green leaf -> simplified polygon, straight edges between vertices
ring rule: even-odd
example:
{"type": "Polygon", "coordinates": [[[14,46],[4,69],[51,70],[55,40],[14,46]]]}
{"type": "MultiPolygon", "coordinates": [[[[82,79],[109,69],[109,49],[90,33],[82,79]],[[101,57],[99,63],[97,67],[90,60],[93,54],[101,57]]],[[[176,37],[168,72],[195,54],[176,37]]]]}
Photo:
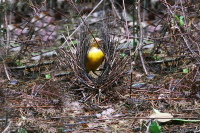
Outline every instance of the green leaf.
{"type": "Polygon", "coordinates": [[[195,105],[198,107],[199,104],[197,104],[199,103],[195,101],[195,105]]]}
{"type": "Polygon", "coordinates": [[[25,117],[21,115],[22,119],[25,120],[26,120],[26,117],[25,117]]]}
{"type": "Polygon", "coordinates": [[[70,45],[72,45],[76,44],[76,40],[72,41],[71,40],[70,45]]]}
{"type": "Polygon", "coordinates": [[[127,108],[130,108],[130,105],[127,104],[123,105],[127,108]]]}
{"type": "Polygon", "coordinates": [[[49,51],[46,49],[42,49],[42,51],[47,52],[45,51],[49,51]]]}
{"type": "Polygon", "coordinates": [[[179,22],[179,18],[176,14],[175,16],[178,20],[179,22]]]}
{"type": "Polygon", "coordinates": [[[23,64],[21,62],[17,61],[14,62],[18,65],[16,66],[23,66],[23,64]]]}
{"type": "Polygon", "coordinates": [[[147,40],[146,42],[150,44],[151,43],[155,43],[152,41],[147,40]]]}
{"type": "Polygon", "coordinates": [[[20,44],[14,43],[11,45],[20,46],[20,44]]]}
{"type": "Polygon", "coordinates": [[[130,43],[126,43],[126,45],[133,46],[137,46],[137,42],[134,42],[133,44],[132,40],[130,43]]]}
{"type": "Polygon", "coordinates": [[[63,131],[64,133],[64,131],[63,127],[60,127],[56,128],[60,131],[63,131]]]}
{"type": "Polygon", "coordinates": [[[125,57],[126,54],[122,53],[120,53],[120,55],[121,57],[125,57]]]}
{"type": "Polygon", "coordinates": [[[183,19],[185,17],[181,16],[180,15],[180,19],[179,22],[181,26],[184,24],[183,19]]]}
{"type": "Polygon", "coordinates": [[[152,120],[151,123],[151,125],[149,127],[150,132],[153,133],[160,133],[161,126],[160,128],[159,124],[158,126],[157,123],[152,120]]]}
{"type": "Polygon", "coordinates": [[[149,49],[145,50],[145,53],[150,53],[151,51],[152,50],[149,49]]]}
{"type": "Polygon", "coordinates": [[[190,120],[178,119],[173,119],[173,121],[176,120],[176,121],[189,122],[200,122],[200,120],[190,120]]]}
{"type": "Polygon", "coordinates": [[[188,73],[188,69],[183,69],[183,73],[188,73]]]}
{"type": "Polygon", "coordinates": [[[133,43],[134,42],[129,42],[131,43],[126,43],[126,45],[131,45],[132,47],[133,43]]]}
{"type": "Polygon", "coordinates": [[[45,76],[46,79],[50,79],[50,74],[48,74],[46,75],[45,76]]]}
{"type": "Polygon", "coordinates": [[[183,20],[184,17],[182,16],[179,17],[176,15],[174,15],[177,19],[179,22],[181,27],[184,23],[183,20]]]}
{"type": "Polygon", "coordinates": [[[159,57],[156,55],[151,56],[157,61],[160,61],[161,60],[160,57],[159,57]]]}
{"type": "Polygon", "coordinates": [[[21,127],[19,133],[26,133],[26,131],[22,128],[21,127]]]}
{"type": "Polygon", "coordinates": [[[156,114],[161,113],[161,112],[153,108],[153,109],[156,114]]]}

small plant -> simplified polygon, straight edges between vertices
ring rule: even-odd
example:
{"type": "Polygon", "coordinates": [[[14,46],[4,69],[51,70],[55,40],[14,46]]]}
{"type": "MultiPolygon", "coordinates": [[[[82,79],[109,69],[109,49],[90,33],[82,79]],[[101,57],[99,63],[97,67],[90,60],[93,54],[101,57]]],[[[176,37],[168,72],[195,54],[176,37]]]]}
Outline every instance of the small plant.
{"type": "Polygon", "coordinates": [[[18,65],[16,66],[23,66],[23,64],[21,62],[17,61],[14,62],[18,65]]]}
{"type": "Polygon", "coordinates": [[[161,126],[157,125],[157,123],[156,122],[152,120],[151,123],[151,125],[149,127],[150,132],[153,133],[160,133],[161,126]]]}
{"type": "Polygon", "coordinates": [[[159,56],[155,55],[151,56],[157,61],[161,60],[159,56]]]}
{"type": "Polygon", "coordinates": [[[22,128],[21,127],[19,133],[26,133],[26,131],[22,128]]]}
{"type": "Polygon", "coordinates": [[[45,77],[46,79],[50,79],[51,75],[50,77],[50,74],[46,74],[45,77]]]}
{"type": "Polygon", "coordinates": [[[126,54],[122,53],[120,53],[121,58],[125,57],[126,54]]]}
{"type": "Polygon", "coordinates": [[[180,24],[181,27],[184,23],[183,20],[184,17],[182,16],[178,17],[176,14],[175,16],[179,22],[180,24]]]}
{"type": "Polygon", "coordinates": [[[183,69],[183,73],[188,73],[188,69],[186,68],[187,69],[183,69]]]}

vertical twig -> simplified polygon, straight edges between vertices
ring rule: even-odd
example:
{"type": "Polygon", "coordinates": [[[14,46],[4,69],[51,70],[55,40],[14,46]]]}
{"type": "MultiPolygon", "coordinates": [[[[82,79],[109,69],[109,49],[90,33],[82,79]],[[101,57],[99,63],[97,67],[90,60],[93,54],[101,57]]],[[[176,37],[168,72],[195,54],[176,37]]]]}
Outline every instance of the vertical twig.
{"type": "Polygon", "coordinates": [[[114,4],[112,0],[110,0],[111,4],[112,4],[112,8],[113,8],[115,14],[114,15],[116,14],[119,19],[121,19],[121,18],[114,4]]]}
{"type": "Polygon", "coordinates": [[[139,46],[139,52],[142,64],[144,70],[146,75],[148,75],[145,64],[144,63],[144,62],[142,54],[142,50],[143,36],[143,29],[141,28],[143,28],[141,23],[140,10],[140,1],[138,1],[137,5],[138,3],[138,11],[137,9],[138,15],[138,21],[140,28],[140,33],[139,46]]]}
{"type": "Polygon", "coordinates": [[[5,19],[6,33],[7,33],[6,36],[6,41],[7,39],[6,44],[6,55],[7,57],[7,53],[9,46],[9,32],[7,18],[7,12],[6,9],[4,13],[5,15],[5,19]]]}
{"type": "Polygon", "coordinates": [[[98,44],[98,43],[95,38],[93,34],[86,23],[86,20],[84,20],[76,6],[75,6],[73,2],[70,2],[71,5],[75,8],[83,22],[92,36],[97,44],[98,44]]]}
{"type": "MultiPolygon", "coordinates": [[[[129,43],[128,47],[129,45],[130,57],[132,55],[131,52],[130,42],[129,37],[129,33],[127,21],[126,14],[126,13],[125,9],[126,11],[125,6],[124,0],[123,1],[123,10],[125,18],[126,26],[126,36],[128,36],[128,45],[129,43]]],[[[131,64],[131,69],[130,67],[131,73],[131,78],[130,91],[130,96],[131,98],[132,84],[132,62],[131,64]]]]}
{"type": "Polygon", "coordinates": [[[6,65],[4,60],[3,59],[4,70],[9,81],[10,81],[10,77],[7,70],[6,65]]]}
{"type": "MultiPolygon", "coordinates": [[[[134,35],[135,37],[135,0],[133,0],[133,16],[132,14],[133,18],[133,51],[134,49],[135,39],[134,35]]],[[[130,90],[130,97],[131,99],[132,87],[132,75],[133,71],[132,68],[133,70],[132,66],[133,58],[131,56],[132,56],[131,53],[131,49],[129,46],[130,57],[131,57],[130,60],[131,67],[130,72],[131,70],[130,74],[131,72],[131,77],[130,90]]]]}
{"type": "MultiPolygon", "coordinates": [[[[85,23],[83,22],[87,20],[87,19],[96,9],[103,1],[104,0],[101,0],[94,8],[88,15],[84,20],[73,32],[68,38],[71,38],[74,33],[78,31],[77,30],[85,23]]],[[[63,48],[67,41],[66,39],[65,42],[62,44],[63,45],[58,48],[63,48]]]]}
{"type": "MultiPolygon", "coordinates": [[[[52,0],[50,0],[50,7],[53,7],[52,6],[52,0]]],[[[50,8],[50,13],[52,13],[52,9],[50,8]]],[[[46,3],[46,0],[45,1],[46,3]]]]}
{"type": "Polygon", "coordinates": [[[145,11],[146,4],[146,0],[144,0],[144,3],[143,14],[142,22],[144,22],[145,14],[146,9],[145,11]]]}
{"type": "MultiPolygon", "coordinates": [[[[2,30],[1,27],[0,28],[0,39],[2,39],[1,34],[2,30]]],[[[0,26],[1,26],[1,15],[2,13],[0,11],[0,26]]],[[[2,46],[3,42],[4,41],[0,41],[0,45],[2,46]]]]}

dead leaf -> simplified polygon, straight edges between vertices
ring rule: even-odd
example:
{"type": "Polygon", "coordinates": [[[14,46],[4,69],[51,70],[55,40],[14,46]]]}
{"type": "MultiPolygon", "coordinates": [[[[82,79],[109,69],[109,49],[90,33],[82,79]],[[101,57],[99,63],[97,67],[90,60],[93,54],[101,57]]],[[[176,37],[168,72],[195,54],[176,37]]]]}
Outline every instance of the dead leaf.
{"type": "Polygon", "coordinates": [[[156,121],[157,120],[159,122],[166,122],[171,120],[172,118],[173,120],[173,116],[169,113],[156,113],[158,114],[153,114],[149,117],[151,118],[155,118],[156,121]],[[156,119],[157,118],[170,118],[168,119],[156,119]]]}

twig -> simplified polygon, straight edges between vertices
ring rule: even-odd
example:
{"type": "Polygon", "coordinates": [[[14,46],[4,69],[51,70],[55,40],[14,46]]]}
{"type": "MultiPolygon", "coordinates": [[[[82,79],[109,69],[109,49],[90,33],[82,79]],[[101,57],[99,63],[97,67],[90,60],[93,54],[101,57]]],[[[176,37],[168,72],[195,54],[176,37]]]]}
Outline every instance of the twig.
{"type": "Polygon", "coordinates": [[[115,12],[118,18],[121,19],[121,18],[117,10],[116,9],[115,5],[114,5],[112,0],[110,0],[110,1],[112,5],[113,9],[115,12]]]}
{"type": "Polygon", "coordinates": [[[187,76],[192,72],[192,71],[188,73],[181,79],[180,79],[172,89],[172,92],[178,84],[187,76]]]}
{"type": "MultiPolygon", "coordinates": [[[[96,121],[102,121],[109,120],[122,119],[126,120],[127,119],[159,119],[157,118],[143,117],[111,117],[113,118],[108,118],[96,119],[96,121]]],[[[193,119],[197,120],[200,118],[196,117],[177,117],[173,119],[193,119]]],[[[168,119],[170,118],[166,118],[162,117],[164,118],[158,118],[161,119],[168,119]]]]}
{"type": "Polygon", "coordinates": [[[39,67],[39,66],[53,64],[54,62],[55,61],[51,61],[49,62],[45,62],[41,64],[34,64],[26,66],[14,67],[9,67],[9,69],[14,70],[20,70],[29,69],[35,67],[39,67]]]}
{"type": "Polygon", "coordinates": [[[6,57],[7,55],[7,51],[9,47],[9,32],[7,18],[7,12],[6,9],[4,15],[5,13],[5,23],[7,36],[6,37],[6,41],[7,39],[6,44],[7,42],[6,49],[6,57]]]}
{"type": "Polygon", "coordinates": [[[97,42],[96,39],[91,31],[86,23],[86,20],[84,20],[76,6],[75,6],[73,2],[70,2],[70,5],[71,3],[74,8],[75,8],[79,15],[82,20],[90,33],[94,39],[97,44],[99,43],[97,42]]]}
{"type": "MultiPolygon", "coordinates": [[[[101,0],[94,8],[88,15],[84,20],[74,31],[68,38],[71,38],[74,33],[78,31],[77,30],[85,23],[83,22],[87,20],[87,19],[96,9],[103,1],[104,0],[101,0]]],[[[63,48],[67,41],[66,39],[65,42],[62,44],[63,45],[58,48],[63,48]]]]}
{"type": "Polygon", "coordinates": [[[31,23],[31,22],[19,14],[11,10],[8,11],[10,11],[18,16],[28,22],[31,23]]]}
{"type": "Polygon", "coordinates": [[[6,66],[5,61],[3,61],[4,69],[4,70],[9,81],[10,81],[10,77],[7,70],[6,66]]]}
{"type": "MultiPolygon", "coordinates": [[[[132,54],[131,55],[131,50],[129,37],[129,33],[127,21],[126,12],[124,0],[123,1],[123,12],[124,12],[126,27],[125,25],[126,29],[126,36],[128,36],[128,45],[130,53],[130,58],[132,54]]],[[[131,67],[130,69],[131,73],[131,79],[130,92],[130,97],[131,99],[132,85],[132,71],[133,73],[132,68],[132,58],[130,63],[131,67]]],[[[134,17],[134,16],[133,15],[133,17],[134,17]]]]}
{"type": "MultiPolygon", "coordinates": [[[[181,31],[176,21],[174,21],[175,26],[181,34],[181,38],[182,37],[190,52],[191,52],[198,63],[199,65],[200,63],[199,55],[197,55],[190,47],[187,40],[184,35],[181,31]],[[198,58],[197,59],[197,57],[198,57],[198,58]]],[[[175,15],[170,8],[166,0],[165,1],[166,7],[167,7],[169,11],[173,18],[174,18],[175,15]]]]}
{"type": "Polygon", "coordinates": [[[10,121],[7,127],[6,127],[2,133],[7,133],[7,131],[10,127],[12,123],[12,121],[10,121]]]}
{"type": "Polygon", "coordinates": [[[148,73],[146,69],[146,66],[145,66],[142,54],[142,50],[143,36],[143,31],[141,22],[140,11],[140,1],[138,1],[138,12],[137,10],[138,14],[138,22],[140,26],[140,33],[139,46],[139,51],[140,57],[142,64],[144,70],[146,75],[148,75],[148,73]]]}

